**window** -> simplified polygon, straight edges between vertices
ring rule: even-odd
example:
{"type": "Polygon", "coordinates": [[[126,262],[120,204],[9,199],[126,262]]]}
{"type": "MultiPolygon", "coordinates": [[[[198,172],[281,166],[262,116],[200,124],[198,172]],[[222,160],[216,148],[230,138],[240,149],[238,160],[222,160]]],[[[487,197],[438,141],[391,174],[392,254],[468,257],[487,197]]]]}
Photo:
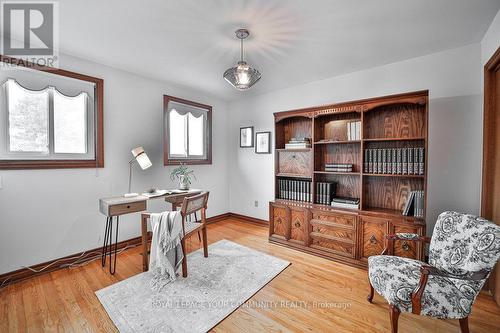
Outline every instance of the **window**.
{"type": "Polygon", "coordinates": [[[201,104],[165,95],[164,100],[164,164],[169,165],[181,162],[188,164],[211,164],[211,106],[201,104]]]}
{"type": "Polygon", "coordinates": [[[60,70],[43,68],[28,69],[13,65],[10,58],[8,69],[0,74],[0,133],[5,133],[0,135],[0,169],[39,168],[103,167],[102,122],[102,100],[102,80],[60,70]]]}

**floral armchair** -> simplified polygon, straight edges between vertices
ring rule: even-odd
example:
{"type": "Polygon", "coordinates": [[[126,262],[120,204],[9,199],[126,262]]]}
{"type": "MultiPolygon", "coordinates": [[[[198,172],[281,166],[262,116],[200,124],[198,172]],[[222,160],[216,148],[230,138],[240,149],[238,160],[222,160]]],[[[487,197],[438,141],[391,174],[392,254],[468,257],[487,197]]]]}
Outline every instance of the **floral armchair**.
{"type": "Polygon", "coordinates": [[[444,319],[459,319],[462,333],[468,333],[468,317],[471,311],[472,305],[486,280],[500,256],[500,226],[482,218],[470,215],[453,212],[444,212],[439,216],[434,229],[432,239],[414,234],[396,234],[387,236],[388,246],[382,255],[373,256],[368,258],[368,271],[370,286],[368,301],[372,302],[374,289],[388,301],[392,332],[396,333],[399,314],[403,311],[444,319]],[[429,255],[429,264],[416,260],[386,255],[387,248],[391,248],[394,241],[403,239],[407,241],[430,242],[429,255]]]}

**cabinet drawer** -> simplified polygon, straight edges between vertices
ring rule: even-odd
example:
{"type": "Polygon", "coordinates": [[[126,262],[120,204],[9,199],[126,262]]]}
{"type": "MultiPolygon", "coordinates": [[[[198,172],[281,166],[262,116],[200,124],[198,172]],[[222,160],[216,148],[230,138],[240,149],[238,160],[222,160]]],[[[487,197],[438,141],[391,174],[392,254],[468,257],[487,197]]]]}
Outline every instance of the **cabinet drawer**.
{"type": "Polygon", "coordinates": [[[114,205],[109,207],[109,216],[114,216],[131,213],[145,211],[146,209],[146,201],[139,201],[135,202],[129,203],[114,205]]]}
{"type": "Polygon", "coordinates": [[[364,215],[361,219],[361,247],[362,249],[361,258],[366,261],[368,257],[374,255],[380,255],[383,251],[386,245],[386,241],[385,237],[388,233],[389,221],[383,219],[364,217],[364,215]]]}
{"type": "Polygon", "coordinates": [[[349,228],[355,229],[356,217],[354,216],[338,214],[319,210],[312,210],[312,216],[313,220],[324,221],[325,221],[342,226],[351,227],[349,228]]]}
{"type": "MultiPolygon", "coordinates": [[[[420,244],[419,242],[399,240],[394,241],[394,247],[393,252],[395,256],[405,257],[415,259],[419,259],[418,257],[420,244]]],[[[396,224],[394,227],[394,233],[411,233],[420,234],[418,227],[409,226],[405,225],[400,225],[396,224]]]]}
{"type": "Polygon", "coordinates": [[[278,151],[278,163],[277,170],[278,174],[296,176],[310,177],[312,172],[312,151],[278,151]]]}
{"type": "Polygon", "coordinates": [[[342,241],[355,242],[356,237],[356,233],[354,229],[349,226],[345,226],[337,224],[324,220],[318,220],[312,219],[310,223],[312,227],[312,232],[329,236],[334,237],[342,241]]]}
{"type": "Polygon", "coordinates": [[[303,209],[291,208],[290,213],[290,217],[291,227],[290,240],[298,242],[304,244],[306,243],[307,233],[307,225],[308,211],[307,209],[303,209]]]}
{"type": "Polygon", "coordinates": [[[355,248],[354,243],[350,243],[336,240],[334,237],[327,235],[314,232],[313,231],[310,235],[311,239],[311,243],[310,247],[327,252],[348,257],[353,258],[355,257],[355,248]]]}
{"type": "Polygon", "coordinates": [[[289,208],[285,206],[279,205],[273,204],[275,203],[270,203],[270,236],[278,236],[279,238],[286,239],[286,237],[290,223],[289,212],[289,208]]]}

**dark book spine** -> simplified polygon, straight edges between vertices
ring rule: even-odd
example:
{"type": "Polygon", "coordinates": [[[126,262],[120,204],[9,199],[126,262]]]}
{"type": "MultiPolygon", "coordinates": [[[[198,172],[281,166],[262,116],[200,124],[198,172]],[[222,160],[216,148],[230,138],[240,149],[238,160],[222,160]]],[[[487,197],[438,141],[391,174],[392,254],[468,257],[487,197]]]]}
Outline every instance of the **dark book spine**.
{"type": "Polygon", "coordinates": [[[368,163],[368,151],[370,150],[366,149],[364,151],[364,172],[367,173],[369,172],[368,163]]]}
{"type": "Polygon", "coordinates": [[[290,199],[289,194],[289,180],[285,180],[285,199],[289,200],[290,199]]]}
{"type": "Polygon", "coordinates": [[[373,173],[373,149],[369,149],[368,152],[368,160],[369,158],[368,165],[368,173],[373,173]]]}
{"type": "Polygon", "coordinates": [[[387,149],[383,148],[385,149],[382,149],[382,173],[385,174],[387,173],[387,149]]]}
{"type": "Polygon", "coordinates": [[[279,179],[278,188],[279,186],[279,198],[282,199],[284,198],[283,180],[281,179],[279,179]]]}
{"type": "Polygon", "coordinates": [[[402,172],[402,153],[401,148],[398,148],[397,151],[397,174],[401,174],[402,172]]]}
{"type": "Polygon", "coordinates": [[[397,152],[396,148],[392,148],[392,154],[391,158],[393,159],[391,161],[392,165],[392,174],[396,174],[397,172],[397,152]]]}
{"type": "Polygon", "coordinates": [[[382,172],[382,163],[383,165],[382,156],[382,149],[377,149],[377,173],[381,174],[382,172]]]}
{"type": "Polygon", "coordinates": [[[408,174],[412,175],[414,174],[413,167],[414,162],[413,157],[413,148],[408,148],[408,174]]]}
{"type": "Polygon", "coordinates": [[[419,148],[419,175],[424,175],[424,167],[425,161],[424,152],[424,148],[419,148]]]}
{"type": "Polygon", "coordinates": [[[301,193],[302,201],[306,201],[306,193],[305,189],[306,185],[305,183],[307,182],[303,181],[301,183],[301,193]]]}
{"type": "Polygon", "coordinates": [[[419,174],[419,148],[413,148],[414,164],[413,166],[414,174],[417,175],[419,174]]]}
{"type": "Polygon", "coordinates": [[[315,201],[316,203],[320,203],[320,191],[319,193],[320,188],[320,184],[318,181],[316,184],[316,196],[315,201]]]}
{"type": "Polygon", "coordinates": [[[407,158],[408,152],[408,148],[402,148],[402,174],[408,174],[408,156],[407,158]]]}

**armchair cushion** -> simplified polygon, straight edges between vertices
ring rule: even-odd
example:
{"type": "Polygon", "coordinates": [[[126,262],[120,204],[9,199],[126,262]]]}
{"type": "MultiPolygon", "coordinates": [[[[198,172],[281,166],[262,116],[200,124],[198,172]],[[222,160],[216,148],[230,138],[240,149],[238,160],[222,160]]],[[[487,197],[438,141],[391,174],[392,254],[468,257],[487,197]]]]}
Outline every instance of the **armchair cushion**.
{"type": "MultiPolygon", "coordinates": [[[[401,311],[412,312],[412,306],[411,297],[412,293],[419,283],[420,275],[420,267],[426,263],[411,259],[384,255],[370,256],[368,260],[369,270],[369,277],[371,284],[377,292],[381,295],[391,304],[395,306],[401,311]]],[[[468,316],[476,296],[476,291],[467,284],[454,279],[431,275],[428,280],[425,290],[422,297],[422,305],[421,314],[439,318],[447,318],[460,319],[468,316]]]]}

